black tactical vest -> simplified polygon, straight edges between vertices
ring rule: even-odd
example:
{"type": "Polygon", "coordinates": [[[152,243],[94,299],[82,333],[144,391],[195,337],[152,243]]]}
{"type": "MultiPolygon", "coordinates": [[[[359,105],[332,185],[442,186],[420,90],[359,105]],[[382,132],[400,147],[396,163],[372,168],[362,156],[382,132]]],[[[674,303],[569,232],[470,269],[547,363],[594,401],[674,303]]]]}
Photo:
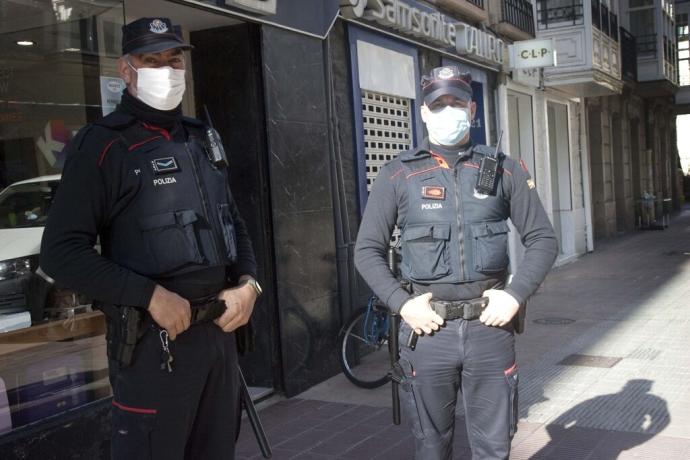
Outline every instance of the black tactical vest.
{"type": "Polygon", "coordinates": [[[481,157],[494,150],[486,146],[474,146],[468,157],[458,162],[454,169],[424,150],[403,153],[399,157],[402,163],[407,185],[408,207],[401,232],[402,242],[402,273],[405,278],[422,284],[471,282],[499,277],[508,267],[508,226],[506,220],[509,216],[509,203],[503,195],[501,185],[502,175],[499,170],[496,195],[481,195],[475,192],[481,157]]]}
{"type": "Polygon", "coordinates": [[[166,131],[153,131],[146,129],[129,115],[116,112],[96,123],[113,131],[125,156],[121,176],[121,189],[111,212],[107,228],[102,232],[101,241],[104,255],[124,267],[151,278],[179,275],[208,267],[232,265],[237,256],[234,224],[231,214],[227,171],[214,166],[207,157],[203,123],[187,117],[182,119],[183,128],[189,133],[186,142],[174,141],[166,131]]]}

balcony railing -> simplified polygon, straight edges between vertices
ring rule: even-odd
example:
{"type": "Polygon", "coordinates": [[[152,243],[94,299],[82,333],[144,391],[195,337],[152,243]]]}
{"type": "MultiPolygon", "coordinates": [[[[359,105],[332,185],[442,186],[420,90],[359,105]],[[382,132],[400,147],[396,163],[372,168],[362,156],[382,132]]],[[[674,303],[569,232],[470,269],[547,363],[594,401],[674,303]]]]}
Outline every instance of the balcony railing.
{"type": "Polygon", "coordinates": [[[534,19],[532,5],[529,0],[502,0],[501,6],[503,22],[504,21],[533,36],[535,35],[534,24],[534,19]]]}
{"type": "Polygon", "coordinates": [[[479,8],[484,9],[484,0],[466,0],[467,2],[476,6],[479,8]]]}
{"type": "Polygon", "coordinates": [[[619,28],[617,19],[617,15],[612,12],[610,12],[610,32],[609,36],[615,41],[618,42],[619,38],[618,32],[619,28]]]}
{"type": "Polygon", "coordinates": [[[621,61],[623,78],[630,81],[637,81],[637,51],[636,38],[624,28],[620,26],[621,61]]]}
{"type": "Polygon", "coordinates": [[[551,29],[555,27],[573,26],[583,23],[584,19],[582,0],[571,0],[570,5],[564,5],[549,8],[549,0],[538,0],[537,5],[537,18],[539,19],[538,26],[540,30],[551,29]]]}
{"type": "Polygon", "coordinates": [[[673,41],[666,36],[664,36],[664,59],[668,61],[674,61],[677,56],[676,46],[673,41]]]}
{"type": "Polygon", "coordinates": [[[537,7],[538,26],[541,31],[545,29],[583,24],[583,0],[572,0],[570,4],[557,7],[549,7],[549,0],[538,0],[537,7]]]}
{"type": "MultiPolygon", "coordinates": [[[[599,29],[603,32],[608,35],[610,27],[609,26],[609,11],[606,5],[600,3],[600,25],[599,29]]],[[[593,2],[596,0],[592,0],[593,2]]]]}
{"type": "Polygon", "coordinates": [[[657,51],[657,34],[648,34],[646,35],[639,35],[636,37],[637,47],[637,51],[638,57],[642,58],[647,57],[656,57],[657,51]]]}
{"type": "Polygon", "coordinates": [[[608,9],[609,8],[598,0],[591,0],[592,16],[592,22],[594,27],[595,27],[616,41],[618,41],[618,26],[617,15],[608,9]]]}
{"type": "Polygon", "coordinates": [[[601,6],[599,0],[591,0],[592,18],[592,22],[593,26],[600,30],[601,30],[601,6]]]}

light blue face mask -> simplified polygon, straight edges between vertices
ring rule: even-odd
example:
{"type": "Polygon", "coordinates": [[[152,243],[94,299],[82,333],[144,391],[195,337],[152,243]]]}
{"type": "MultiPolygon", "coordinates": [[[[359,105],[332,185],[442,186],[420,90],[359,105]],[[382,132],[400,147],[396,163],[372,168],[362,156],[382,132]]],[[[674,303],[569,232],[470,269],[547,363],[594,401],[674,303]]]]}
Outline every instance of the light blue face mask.
{"type": "Polygon", "coordinates": [[[453,146],[459,143],[468,134],[471,124],[470,109],[446,106],[444,108],[434,111],[429,110],[426,123],[430,141],[435,144],[445,146],[453,146]]]}

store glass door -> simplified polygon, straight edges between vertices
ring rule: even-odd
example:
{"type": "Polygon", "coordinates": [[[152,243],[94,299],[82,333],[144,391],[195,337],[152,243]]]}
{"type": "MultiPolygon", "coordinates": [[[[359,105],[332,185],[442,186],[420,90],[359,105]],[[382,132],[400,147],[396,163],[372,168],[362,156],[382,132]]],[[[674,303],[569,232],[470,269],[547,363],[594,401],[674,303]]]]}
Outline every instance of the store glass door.
{"type": "Polygon", "coordinates": [[[567,224],[572,210],[569,143],[568,110],[566,105],[551,102],[547,103],[548,120],[548,130],[551,184],[553,225],[559,242],[560,254],[573,251],[574,247],[567,251],[564,243],[572,239],[567,237],[566,232],[572,233],[573,229],[567,224]]]}
{"type": "Polygon", "coordinates": [[[108,379],[104,320],[101,313],[91,310],[91,300],[58,284],[51,284],[37,274],[41,238],[66,158],[65,146],[80,128],[102,116],[108,105],[103,91],[108,85],[119,54],[123,9],[120,1],[81,2],[2,0],[0,7],[0,435],[108,397],[111,393],[108,379]]]}
{"type": "MultiPolygon", "coordinates": [[[[524,163],[536,184],[535,169],[534,138],[533,129],[532,96],[512,91],[508,91],[508,125],[509,143],[508,152],[513,159],[524,163]]],[[[517,232],[511,232],[510,247],[511,272],[515,273],[516,268],[524,253],[524,249],[517,232]]]]}

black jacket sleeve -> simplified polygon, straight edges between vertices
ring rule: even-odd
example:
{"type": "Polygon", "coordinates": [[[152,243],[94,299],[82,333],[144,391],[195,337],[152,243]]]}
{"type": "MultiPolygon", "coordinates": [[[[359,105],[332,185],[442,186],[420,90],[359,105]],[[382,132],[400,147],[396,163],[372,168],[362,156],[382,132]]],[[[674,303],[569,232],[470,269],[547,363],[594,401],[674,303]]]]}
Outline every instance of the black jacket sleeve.
{"type": "Polygon", "coordinates": [[[41,246],[40,265],[43,271],[61,285],[103,302],[147,308],[155,286],[155,282],[123,267],[102,256],[93,248],[115,202],[119,187],[118,180],[122,165],[117,165],[117,155],[107,154],[109,150],[119,148],[117,134],[101,128],[84,127],[68,146],[67,160],[58,190],[50,211],[41,246]]]}
{"type": "Polygon", "coordinates": [[[241,275],[249,275],[256,279],[257,277],[257,265],[251,240],[245,223],[240,214],[235,201],[231,193],[230,198],[230,206],[234,225],[237,244],[237,261],[230,268],[228,276],[231,283],[235,284],[241,275]]]}
{"type": "Polygon", "coordinates": [[[524,257],[517,268],[509,285],[504,289],[522,304],[535,292],[552,266],[558,254],[558,242],[553,228],[537,193],[535,185],[528,172],[512,159],[505,159],[504,168],[503,192],[510,199],[510,219],[520,234],[522,243],[525,248],[524,257]]]}
{"type": "Polygon", "coordinates": [[[403,289],[389,268],[387,260],[387,255],[391,234],[396,223],[399,205],[395,179],[396,167],[400,168],[400,162],[394,161],[383,167],[380,171],[370,193],[359,230],[355,248],[355,264],[360,274],[377,296],[394,312],[399,312],[404,303],[411,297],[409,293],[403,289]]]}

